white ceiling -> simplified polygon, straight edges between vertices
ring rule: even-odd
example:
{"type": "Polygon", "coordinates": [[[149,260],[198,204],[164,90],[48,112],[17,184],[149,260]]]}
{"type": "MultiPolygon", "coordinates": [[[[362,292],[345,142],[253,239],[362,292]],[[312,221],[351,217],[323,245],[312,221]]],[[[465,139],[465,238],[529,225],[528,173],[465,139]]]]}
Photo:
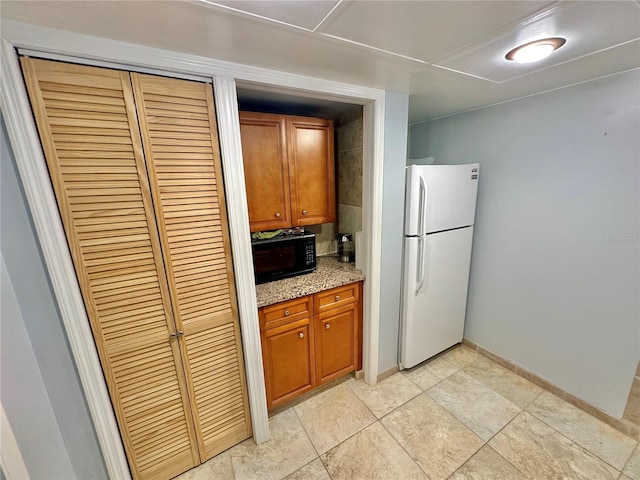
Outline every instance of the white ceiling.
{"type": "Polygon", "coordinates": [[[410,94],[410,123],[417,122],[493,104],[640,67],[640,3],[634,0],[616,1],[446,1],[258,0],[204,1],[3,1],[0,6],[2,18],[6,18],[209,57],[410,94]],[[517,44],[549,36],[567,37],[566,45],[540,64],[519,65],[503,60],[504,54],[517,44]]]}

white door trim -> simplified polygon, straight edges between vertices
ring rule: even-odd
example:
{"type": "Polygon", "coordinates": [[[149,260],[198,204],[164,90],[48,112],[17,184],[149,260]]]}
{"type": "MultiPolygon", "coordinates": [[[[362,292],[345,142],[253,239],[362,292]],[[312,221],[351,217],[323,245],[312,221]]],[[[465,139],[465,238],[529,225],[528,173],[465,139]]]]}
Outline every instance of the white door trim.
{"type": "Polygon", "coordinates": [[[363,352],[363,360],[364,380],[367,384],[375,385],[378,377],[380,290],[381,274],[382,240],[383,169],[385,104],[383,91],[382,98],[365,104],[363,110],[363,203],[363,234],[366,253],[364,267],[366,277],[364,293],[363,352]]]}
{"type": "Polygon", "coordinates": [[[28,203],[72,351],[110,477],[121,479],[130,478],[127,462],[89,326],[41,147],[16,54],[17,47],[52,54],[68,61],[150,69],[169,74],[203,76],[214,80],[222,152],[237,289],[250,406],[255,441],[261,443],[269,438],[255,293],[249,243],[248,224],[235,91],[235,79],[309,93],[314,96],[364,105],[364,127],[363,228],[366,246],[365,263],[364,347],[363,364],[366,383],[374,384],[377,377],[378,359],[384,131],[384,91],[375,89],[238,64],[5,20],[2,31],[2,110],[28,203]]]}
{"type": "Polygon", "coordinates": [[[227,205],[227,212],[231,239],[234,271],[237,287],[237,297],[243,344],[243,352],[246,368],[247,390],[254,393],[250,402],[253,434],[256,441],[269,439],[268,421],[264,421],[267,416],[266,395],[262,362],[261,342],[259,328],[247,328],[242,319],[248,320],[258,327],[257,304],[252,257],[243,253],[251,251],[250,234],[241,146],[240,129],[235,80],[231,78],[214,77],[214,92],[218,125],[227,125],[227,128],[219,128],[219,136],[227,205]],[[229,189],[233,189],[233,208],[230,194],[229,189]]]}

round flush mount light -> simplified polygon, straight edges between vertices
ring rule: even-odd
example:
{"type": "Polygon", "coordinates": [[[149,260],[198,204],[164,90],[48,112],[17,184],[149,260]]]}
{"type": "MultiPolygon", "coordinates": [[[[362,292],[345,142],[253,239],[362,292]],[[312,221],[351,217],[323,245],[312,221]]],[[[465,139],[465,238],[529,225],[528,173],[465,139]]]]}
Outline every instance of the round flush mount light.
{"type": "Polygon", "coordinates": [[[514,61],[518,63],[530,63],[542,60],[550,55],[554,51],[562,46],[566,43],[566,39],[559,37],[554,37],[534,41],[521,45],[509,51],[505,56],[506,60],[514,61]]]}

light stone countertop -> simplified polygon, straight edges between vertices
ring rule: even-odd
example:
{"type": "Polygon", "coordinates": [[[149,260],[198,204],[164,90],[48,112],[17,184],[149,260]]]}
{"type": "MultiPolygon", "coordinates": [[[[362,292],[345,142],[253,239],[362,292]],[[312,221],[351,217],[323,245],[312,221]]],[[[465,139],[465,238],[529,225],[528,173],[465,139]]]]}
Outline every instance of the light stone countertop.
{"type": "Polygon", "coordinates": [[[316,271],[294,277],[256,285],[257,306],[261,307],[297,298],[358,281],[364,280],[364,275],[361,271],[356,269],[353,263],[346,263],[338,262],[336,256],[317,257],[317,266],[316,271]]]}

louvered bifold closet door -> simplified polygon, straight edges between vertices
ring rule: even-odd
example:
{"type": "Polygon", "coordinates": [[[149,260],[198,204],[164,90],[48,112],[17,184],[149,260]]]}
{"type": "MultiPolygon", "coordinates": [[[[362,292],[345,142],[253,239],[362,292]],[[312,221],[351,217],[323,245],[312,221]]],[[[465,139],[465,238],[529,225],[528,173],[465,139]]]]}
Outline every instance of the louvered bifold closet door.
{"type": "Polygon", "coordinates": [[[179,336],[185,368],[189,381],[196,428],[203,458],[207,459],[246,438],[251,434],[232,264],[215,117],[215,110],[211,85],[148,75],[132,74],[136,102],[139,113],[144,148],[168,275],[172,280],[170,288],[177,327],[185,334],[179,336]]]}
{"type": "Polygon", "coordinates": [[[178,343],[170,340],[175,327],[144,160],[129,73],[22,57],[22,65],[56,197],[78,279],[133,476],[142,479],[168,479],[200,463],[195,433],[190,410],[188,388],[181,365],[178,343]]]}

